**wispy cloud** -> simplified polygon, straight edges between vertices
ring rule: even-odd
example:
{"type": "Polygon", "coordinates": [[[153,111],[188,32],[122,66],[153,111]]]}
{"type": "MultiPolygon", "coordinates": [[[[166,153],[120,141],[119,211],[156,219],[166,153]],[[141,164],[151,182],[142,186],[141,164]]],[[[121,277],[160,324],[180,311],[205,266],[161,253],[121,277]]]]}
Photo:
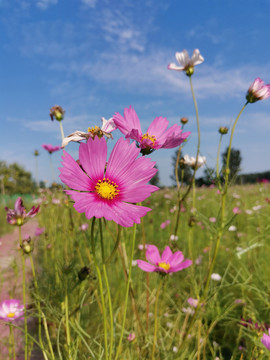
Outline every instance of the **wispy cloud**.
{"type": "Polygon", "coordinates": [[[83,4],[90,8],[95,8],[96,5],[98,0],[81,0],[83,4]]]}
{"type": "Polygon", "coordinates": [[[37,0],[36,5],[36,6],[42,10],[46,10],[50,5],[54,5],[58,3],[58,0],[37,0]]]}

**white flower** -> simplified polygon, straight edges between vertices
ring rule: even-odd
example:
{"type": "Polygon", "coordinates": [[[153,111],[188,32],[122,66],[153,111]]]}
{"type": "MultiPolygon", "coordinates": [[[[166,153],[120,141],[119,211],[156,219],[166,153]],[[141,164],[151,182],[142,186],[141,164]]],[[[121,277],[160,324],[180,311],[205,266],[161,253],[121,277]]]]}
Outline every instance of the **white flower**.
{"type": "Polygon", "coordinates": [[[246,212],[245,213],[249,215],[250,215],[254,212],[253,211],[248,209],[244,211],[246,212]]]}
{"type": "Polygon", "coordinates": [[[183,159],[184,159],[184,164],[193,168],[194,170],[196,166],[196,170],[197,169],[203,166],[206,162],[206,158],[201,156],[198,156],[197,163],[196,162],[196,158],[192,157],[188,157],[190,156],[186,154],[183,159]]]}
{"type": "Polygon", "coordinates": [[[178,349],[175,345],[172,350],[175,354],[176,353],[178,352],[178,349]]]}
{"type": "Polygon", "coordinates": [[[251,208],[255,211],[259,211],[258,210],[262,209],[262,205],[256,205],[258,206],[254,206],[251,208]]]}
{"type": "Polygon", "coordinates": [[[181,52],[176,52],[175,56],[177,61],[181,66],[176,65],[173,63],[168,64],[168,69],[171,70],[182,71],[186,71],[187,75],[192,75],[194,71],[194,66],[202,63],[204,60],[203,56],[201,55],[199,50],[195,49],[191,58],[190,58],[188,53],[186,49],[181,52]]]}
{"type": "Polygon", "coordinates": [[[232,232],[233,232],[237,230],[236,226],[232,225],[227,229],[232,232]]]}
{"type": "Polygon", "coordinates": [[[177,235],[173,235],[173,233],[170,237],[170,240],[173,241],[177,241],[178,240],[178,236],[177,235]]]}
{"type": "Polygon", "coordinates": [[[212,280],[219,281],[221,280],[221,276],[220,275],[216,273],[212,273],[211,278],[212,280]]]}

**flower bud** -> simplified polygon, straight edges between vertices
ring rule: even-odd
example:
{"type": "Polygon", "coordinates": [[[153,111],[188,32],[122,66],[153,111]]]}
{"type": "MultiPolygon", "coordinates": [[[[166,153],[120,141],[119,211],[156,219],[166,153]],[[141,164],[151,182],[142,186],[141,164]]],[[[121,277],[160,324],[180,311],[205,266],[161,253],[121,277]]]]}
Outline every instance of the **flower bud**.
{"type": "Polygon", "coordinates": [[[184,125],[188,123],[188,118],[184,117],[183,116],[180,120],[180,122],[184,125]]]}
{"type": "Polygon", "coordinates": [[[58,121],[62,121],[64,117],[65,110],[60,106],[58,105],[53,106],[50,110],[50,115],[52,122],[54,119],[58,121]]]}
{"type": "Polygon", "coordinates": [[[223,135],[227,134],[229,129],[226,127],[221,127],[219,128],[219,132],[222,136],[223,135]]]}
{"type": "Polygon", "coordinates": [[[23,240],[21,245],[20,246],[23,251],[23,253],[28,255],[29,254],[33,251],[33,244],[30,236],[28,239],[25,239],[23,240]]]}
{"type": "Polygon", "coordinates": [[[39,151],[37,150],[34,151],[34,156],[39,156],[39,151]]]}
{"type": "Polygon", "coordinates": [[[188,223],[189,227],[193,227],[196,223],[196,220],[194,216],[191,216],[188,223]]]}
{"type": "Polygon", "coordinates": [[[186,71],[186,75],[189,77],[193,75],[194,71],[194,66],[191,66],[187,68],[186,71]]]}

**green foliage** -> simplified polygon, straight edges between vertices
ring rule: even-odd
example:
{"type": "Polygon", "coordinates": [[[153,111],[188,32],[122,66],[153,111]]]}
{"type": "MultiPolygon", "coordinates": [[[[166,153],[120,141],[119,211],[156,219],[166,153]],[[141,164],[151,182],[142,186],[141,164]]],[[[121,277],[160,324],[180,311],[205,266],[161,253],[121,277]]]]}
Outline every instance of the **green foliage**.
{"type": "Polygon", "coordinates": [[[26,194],[33,193],[36,189],[36,185],[32,178],[31,172],[26,171],[23,167],[16,163],[10,164],[9,165],[4,161],[0,161],[0,179],[1,193],[2,195],[6,194],[10,195],[15,194],[26,194]]]}
{"type": "MultiPolygon", "coordinates": [[[[238,175],[241,169],[240,167],[242,160],[240,150],[237,150],[233,148],[231,148],[231,151],[229,165],[230,172],[229,177],[230,180],[235,179],[238,175]]],[[[227,149],[225,151],[222,155],[223,171],[226,167],[226,165],[228,150],[228,146],[227,149]]]]}
{"type": "MultiPolygon", "coordinates": [[[[180,157],[177,170],[178,172],[178,176],[180,183],[182,180],[184,184],[186,184],[190,183],[192,176],[192,171],[190,167],[181,165],[181,157],[182,159],[184,155],[181,154],[180,157]]],[[[176,184],[175,168],[179,150],[176,150],[173,156],[172,157],[172,163],[173,169],[172,174],[170,177],[173,182],[174,187],[176,184]]]]}

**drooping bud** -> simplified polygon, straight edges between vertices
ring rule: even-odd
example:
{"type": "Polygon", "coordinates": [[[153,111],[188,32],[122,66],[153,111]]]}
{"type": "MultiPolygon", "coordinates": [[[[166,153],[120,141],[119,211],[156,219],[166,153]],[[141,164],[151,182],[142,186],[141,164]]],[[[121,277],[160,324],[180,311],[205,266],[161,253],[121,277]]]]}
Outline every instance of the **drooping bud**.
{"type": "Polygon", "coordinates": [[[222,136],[223,135],[227,134],[229,129],[226,127],[221,127],[219,128],[219,132],[222,136]]]}
{"type": "Polygon", "coordinates": [[[180,120],[180,122],[184,125],[188,123],[188,118],[184,117],[183,116],[180,120]]]}
{"type": "Polygon", "coordinates": [[[58,121],[62,121],[64,117],[65,110],[60,106],[58,105],[53,106],[50,110],[50,115],[52,122],[54,119],[58,121]]]}

